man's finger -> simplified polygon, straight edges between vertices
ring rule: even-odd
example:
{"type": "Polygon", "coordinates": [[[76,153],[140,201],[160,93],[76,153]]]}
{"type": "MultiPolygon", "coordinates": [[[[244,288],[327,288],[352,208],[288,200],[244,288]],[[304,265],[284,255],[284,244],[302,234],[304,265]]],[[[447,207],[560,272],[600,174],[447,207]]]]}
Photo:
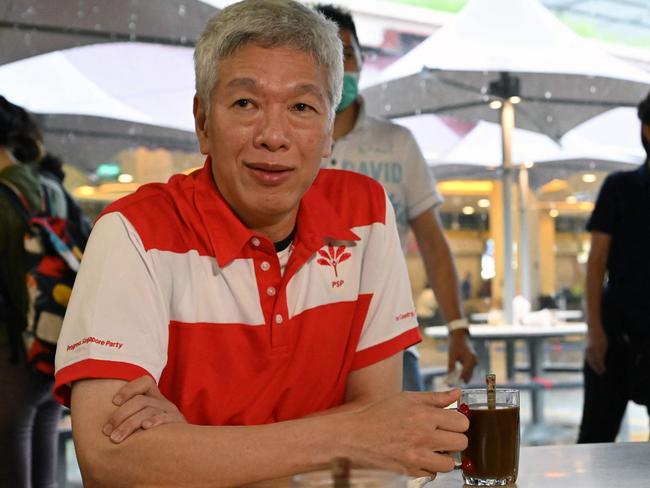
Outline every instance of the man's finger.
{"type": "Polygon", "coordinates": [[[427,457],[426,462],[420,463],[423,465],[419,467],[419,469],[428,473],[448,472],[454,469],[455,462],[453,458],[447,454],[443,454],[435,452],[427,453],[427,457]]]}
{"type": "Polygon", "coordinates": [[[169,402],[165,400],[143,395],[137,395],[127,401],[114,411],[108,420],[107,424],[111,424],[112,428],[116,428],[127,419],[136,414],[137,412],[146,408],[154,408],[161,412],[166,411],[169,404],[169,402]]]}
{"type": "Polygon", "coordinates": [[[443,392],[427,393],[423,395],[427,402],[429,404],[436,407],[444,408],[459,400],[460,398],[460,389],[453,389],[443,392]]]}
{"type": "Polygon", "coordinates": [[[137,395],[144,395],[148,393],[154,396],[160,396],[160,394],[155,381],[150,375],[144,375],[127,383],[119,389],[113,398],[113,403],[118,406],[129,400],[137,395]]]}
{"type": "Polygon", "coordinates": [[[121,442],[133,433],[141,428],[142,423],[147,419],[157,414],[159,410],[152,407],[146,407],[130,417],[120,424],[111,432],[110,437],[111,441],[117,443],[121,442]]]}
{"type": "Polygon", "coordinates": [[[155,415],[143,421],[142,428],[146,430],[162,425],[170,423],[181,422],[185,420],[183,416],[179,412],[176,416],[168,412],[164,412],[155,415]]]}

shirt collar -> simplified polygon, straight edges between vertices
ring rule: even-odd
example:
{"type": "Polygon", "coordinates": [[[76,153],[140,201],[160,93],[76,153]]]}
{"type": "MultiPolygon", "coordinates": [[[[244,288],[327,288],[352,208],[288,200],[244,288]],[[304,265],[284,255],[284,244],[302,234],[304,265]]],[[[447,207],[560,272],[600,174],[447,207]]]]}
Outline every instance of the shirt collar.
{"type": "MultiPolygon", "coordinates": [[[[242,250],[256,234],[244,225],[229,206],[217,188],[212,175],[211,158],[207,157],[204,167],[195,173],[196,185],[194,200],[209,239],[214,254],[221,269],[243,254],[242,250]]],[[[314,252],[322,247],[328,240],[341,241],[352,241],[361,239],[343,223],[337,212],[318,187],[319,176],[301,199],[297,219],[296,245],[306,246],[308,252],[314,252]]]]}
{"type": "Polygon", "coordinates": [[[320,184],[318,176],[301,200],[297,220],[297,237],[296,241],[307,245],[310,251],[315,251],[319,249],[329,241],[355,241],[360,239],[342,220],[339,214],[322,192],[327,189],[320,184]]]}
{"type": "Polygon", "coordinates": [[[243,248],[255,234],[246,227],[234,213],[219,191],[213,179],[211,158],[208,156],[203,168],[196,172],[196,188],[194,196],[194,200],[219,266],[222,268],[240,255],[243,248]]]}

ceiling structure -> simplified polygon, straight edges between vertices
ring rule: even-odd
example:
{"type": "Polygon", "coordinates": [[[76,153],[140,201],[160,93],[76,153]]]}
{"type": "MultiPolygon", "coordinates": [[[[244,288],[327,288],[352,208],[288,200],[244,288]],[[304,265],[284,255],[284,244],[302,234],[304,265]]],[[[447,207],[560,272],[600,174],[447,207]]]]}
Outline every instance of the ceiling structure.
{"type": "MultiPolygon", "coordinates": [[[[47,52],[98,43],[135,41],[173,46],[192,47],[206,22],[220,7],[232,2],[228,0],[161,0],[154,2],[145,0],[0,0],[0,65],[47,52]]],[[[141,146],[191,151],[196,149],[195,136],[191,132],[132,122],[80,115],[41,114],[39,118],[45,130],[46,143],[52,151],[79,162],[79,168],[91,173],[97,161],[108,161],[119,149],[141,146]]],[[[562,20],[581,33],[638,46],[650,45],[650,3],[646,0],[540,0],[562,20]]],[[[339,0],[334,3],[345,5],[352,10],[358,24],[363,24],[371,13],[378,17],[385,16],[381,29],[384,43],[364,36],[365,29],[361,26],[360,35],[367,51],[376,58],[375,66],[380,69],[440,27],[451,16],[429,11],[435,15],[415,15],[411,21],[412,29],[408,28],[410,12],[417,10],[399,6],[400,15],[383,13],[379,5],[389,4],[391,0],[339,0]]]]}

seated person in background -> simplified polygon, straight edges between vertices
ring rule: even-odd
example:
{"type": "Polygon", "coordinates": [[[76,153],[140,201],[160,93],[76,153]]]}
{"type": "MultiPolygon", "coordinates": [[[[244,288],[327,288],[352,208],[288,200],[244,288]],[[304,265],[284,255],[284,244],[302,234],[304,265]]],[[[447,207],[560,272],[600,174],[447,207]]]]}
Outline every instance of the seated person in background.
{"type": "Polygon", "coordinates": [[[335,25],[299,3],[288,0],[247,0],[221,10],[209,23],[197,45],[195,55],[197,90],[193,108],[200,149],[207,157],[204,168],[188,176],[176,175],[166,184],[151,184],[108,207],[95,225],[79,272],[59,342],[55,394],[71,406],[73,435],[85,486],[233,486],[319,468],[336,456],[348,457],[357,465],[402,469],[416,476],[454,468],[450,452],[465,448],[467,420],[461,413],[443,408],[458,400],[458,391],[439,393],[401,393],[402,350],[420,340],[392,207],[380,185],[363,175],[319,169],[320,161],[330,151],[334,110],[340,99],[342,79],[342,50],[335,25]],[[127,440],[112,420],[151,413],[134,398],[125,402],[114,397],[128,382],[146,374],[157,381],[153,394],[169,398],[187,420],[135,431],[127,440]]]}

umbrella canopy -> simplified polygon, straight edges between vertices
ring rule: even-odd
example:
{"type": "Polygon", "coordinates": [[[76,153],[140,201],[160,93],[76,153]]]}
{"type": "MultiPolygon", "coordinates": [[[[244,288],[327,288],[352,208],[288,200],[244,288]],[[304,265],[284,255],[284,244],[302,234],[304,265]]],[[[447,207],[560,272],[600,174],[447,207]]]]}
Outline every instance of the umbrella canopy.
{"type": "Polygon", "coordinates": [[[500,122],[499,111],[490,109],[488,101],[518,95],[522,100],[517,107],[517,127],[545,133],[556,140],[578,124],[604,111],[621,106],[635,106],[649,89],[650,75],[599,50],[591,43],[571,31],[535,0],[473,0],[450,22],[418,46],[383,71],[379,83],[365,90],[368,113],[391,118],[426,113],[448,113],[460,118],[500,122]]]}
{"type": "Polygon", "coordinates": [[[197,151],[192,110],[192,100],[194,95],[193,50],[187,47],[135,42],[117,42],[82,46],[39,55],[0,66],[0,93],[12,101],[39,115],[48,149],[87,171],[92,173],[98,164],[108,161],[121,149],[143,145],[174,150],[197,151]]]}
{"type": "MultiPolygon", "coordinates": [[[[379,84],[364,90],[369,113],[390,118],[427,113],[448,113],[462,118],[500,122],[502,143],[504,226],[504,307],[507,320],[511,320],[514,283],[512,220],[512,129],[515,123],[514,103],[517,104],[517,126],[543,133],[556,140],[582,122],[612,108],[636,105],[650,88],[650,75],[600,52],[560,23],[535,0],[472,0],[456,18],[402,58],[386,69],[379,84]]],[[[530,263],[524,256],[527,251],[526,222],[521,223],[520,245],[523,292],[530,297],[529,271],[530,263]]]]}
{"type": "Polygon", "coordinates": [[[21,105],[35,113],[87,115],[117,119],[189,131],[193,131],[192,101],[194,94],[194,71],[192,55],[193,48],[135,42],[88,45],[36,56],[0,66],[0,92],[14,103],[21,105]]]}
{"type": "MultiPolygon", "coordinates": [[[[645,160],[645,153],[640,140],[640,123],[633,108],[617,108],[599,115],[581,124],[564,135],[559,144],[543,134],[518,128],[512,130],[513,147],[512,160],[515,166],[530,162],[536,163],[529,172],[531,186],[538,187],[554,178],[565,178],[572,174],[587,171],[609,172],[640,164],[645,160]]],[[[484,121],[473,122],[455,119],[451,117],[428,114],[395,119],[393,121],[408,128],[413,133],[420,148],[438,180],[451,179],[494,179],[500,177],[502,151],[500,139],[501,127],[497,124],[484,121]]]]}

